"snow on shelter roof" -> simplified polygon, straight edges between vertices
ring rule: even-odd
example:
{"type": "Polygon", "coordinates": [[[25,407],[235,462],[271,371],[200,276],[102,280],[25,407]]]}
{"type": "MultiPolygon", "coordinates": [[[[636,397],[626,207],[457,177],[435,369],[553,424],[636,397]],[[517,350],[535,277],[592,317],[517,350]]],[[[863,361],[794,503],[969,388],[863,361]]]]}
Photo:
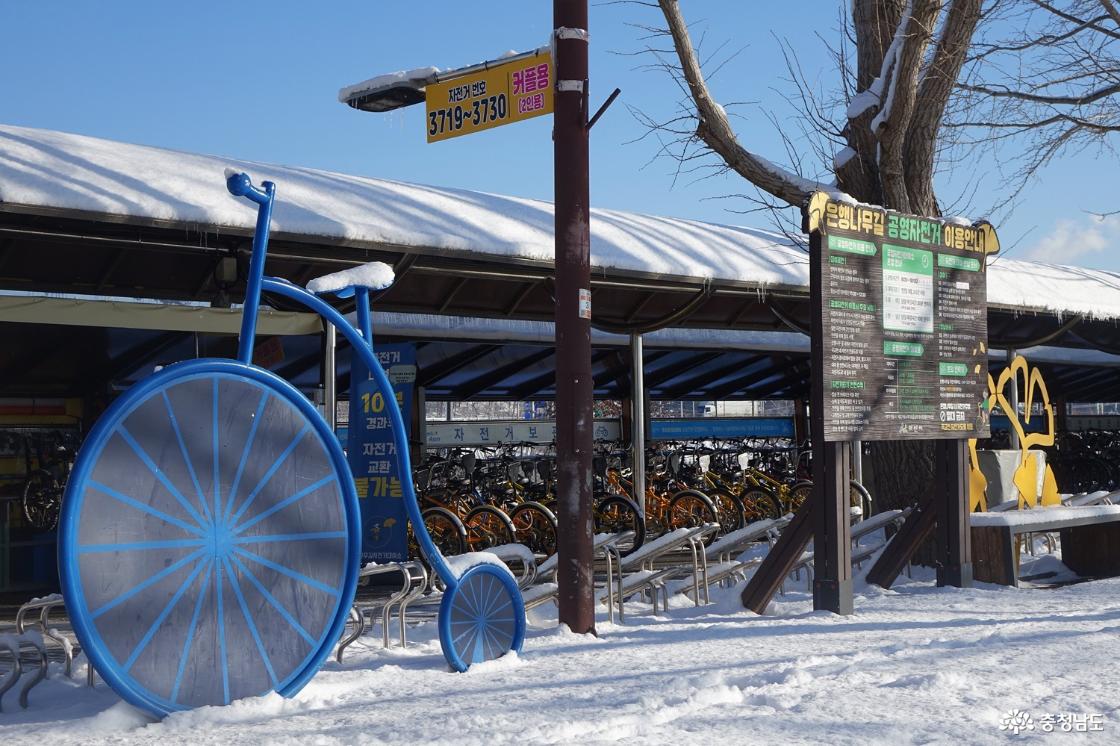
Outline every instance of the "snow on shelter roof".
{"type": "MultiPolygon", "coordinates": [[[[277,201],[273,214],[273,232],[290,236],[322,237],[344,242],[373,243],[552,263],[553,257],[553,205],[543,201],[187,153],[47,130],[0,125],[0,203],[31,208],[72,210],[135,219],[206,225],[251,231],[256,212],[226,192],[223,170],[230,167],[246,171],[258,183],[268,179],[277,183],[277,201]]],[[[592,268],[754,285],[804,288],[808,287],[808,255],[785,236],[771,231],[593,208],[591,226],[592,268]]],[[[1120,318],[1120,277],[1118,273],[998,258],[990,269],[988,302],[1005,307],[1107,318],[1120,318]]]]}

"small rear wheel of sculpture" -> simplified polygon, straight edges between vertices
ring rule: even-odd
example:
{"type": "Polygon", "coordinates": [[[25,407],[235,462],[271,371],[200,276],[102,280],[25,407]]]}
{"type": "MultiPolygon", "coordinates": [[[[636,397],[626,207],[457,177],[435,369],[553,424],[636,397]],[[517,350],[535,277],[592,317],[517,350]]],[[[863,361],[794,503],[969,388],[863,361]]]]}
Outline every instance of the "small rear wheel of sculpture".
{"type": "Polygon", "coordinates": [[[507,570],[490,565],[476,565],[465,572],[455,585],[448,588],[441,602],[439,618],[439,630],[442,649],[451,667],[460,672],[465,671],[472,665],[501,657],[511,650],[520,650],[525,635],[525,610],[521,594],[513,578],[507,570]]]}

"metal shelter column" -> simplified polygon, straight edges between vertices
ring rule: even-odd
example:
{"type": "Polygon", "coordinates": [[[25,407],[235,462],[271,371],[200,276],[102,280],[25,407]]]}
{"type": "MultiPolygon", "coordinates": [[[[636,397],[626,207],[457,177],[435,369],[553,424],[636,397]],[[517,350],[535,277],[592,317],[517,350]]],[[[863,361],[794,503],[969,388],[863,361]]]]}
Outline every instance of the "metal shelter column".
{"type": "Polygon", "coordinates": [[[553,0],[554,51],[557,74],[554,111],[555,269],[556,392],[557,516],[559,524],[557,585],[559,622],[578,634],[595,632],[592,535],[593,388],[590,333],[591,329],[589,171],[587,98],[588,78],[588,0],[553,0]]]}
{"type": "Polygon", "coordinates": [[[337,388],[336,365],[337,329],[331,324],[325,324],[323,373],[324,377],[324,412],[327,423],[333,432],[337,426],[336,416],[337,412],[337,388]]]}
{"type": "Polygon", "coordinates": [[[631,392],[632,414],[631,432],[632,454],[632,477],[635,500],[638,504],[641,515],[645,515],[645,435],[647,416],[644,382],[643,339],[641,333],[631,333],[630,338],[631,362],[631,392]]]}
{"type": "MultiPolygon", "coordinates": [[[[1017,376],[1012,376],[1011,382],[1010,403],[1014,412],[1004,413],[1010,419],[1018,416],[1019,400],[1018,380],[1017,376]]],[[[1018,434],[1014,427],[1009,425],[1010,439],[1010,448],[1013,450],[1020,450],[1020,445],[1018,434]]],[[[1017,350],[1011,348],[1006,351],[1006,362],[1009,367],[1017,355],[1017,350]]]]}
{"type": "Polygon", "coordinates": [[[852,479],[863,485],[862,440],[857,439],[850,442],[850,454],[852,475],[852,479]]]}

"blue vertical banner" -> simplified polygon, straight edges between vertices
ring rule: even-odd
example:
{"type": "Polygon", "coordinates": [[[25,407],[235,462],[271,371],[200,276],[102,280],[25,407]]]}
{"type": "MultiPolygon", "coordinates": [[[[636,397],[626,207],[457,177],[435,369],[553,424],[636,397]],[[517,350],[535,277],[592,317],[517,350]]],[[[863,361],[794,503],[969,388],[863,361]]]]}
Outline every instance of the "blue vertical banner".
{"type": "MultiPolygon", "coordinates": [[[[355,355],[351,369],[350,412],[347,439],[348,460],[354,477],[360,508],[362,531],[362,563],[400,561],[408,560],[407,531],[408,519],[403,501],[398,458],[399,449],[407,449],[408,444],[395,441],[387,409],[389,392],[382,392],[355,355]]],[[[390,381],[407,430],[410,434],[412,401],[417,369],[415,347],[406,343],[375,345],[375,352],[390,381]]]]}

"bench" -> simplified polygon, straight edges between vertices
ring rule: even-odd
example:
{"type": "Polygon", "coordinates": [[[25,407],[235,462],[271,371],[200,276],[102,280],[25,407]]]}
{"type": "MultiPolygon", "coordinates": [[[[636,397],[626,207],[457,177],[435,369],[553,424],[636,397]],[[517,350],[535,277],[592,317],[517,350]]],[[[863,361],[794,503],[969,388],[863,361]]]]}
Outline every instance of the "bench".
{"type": "Polygon", "coordinates": [[[1085,577],[1111,577],[1120,575],[1120,505],[1094,505],[1073,507],[1062,506],[996,513],[977,513],[971,515],[971,530],[974,580],[1019,587],[1020,536],[1034,533],[1059,532],[1061,539],[1063,563],[1078,575],[1085,577]]]}

